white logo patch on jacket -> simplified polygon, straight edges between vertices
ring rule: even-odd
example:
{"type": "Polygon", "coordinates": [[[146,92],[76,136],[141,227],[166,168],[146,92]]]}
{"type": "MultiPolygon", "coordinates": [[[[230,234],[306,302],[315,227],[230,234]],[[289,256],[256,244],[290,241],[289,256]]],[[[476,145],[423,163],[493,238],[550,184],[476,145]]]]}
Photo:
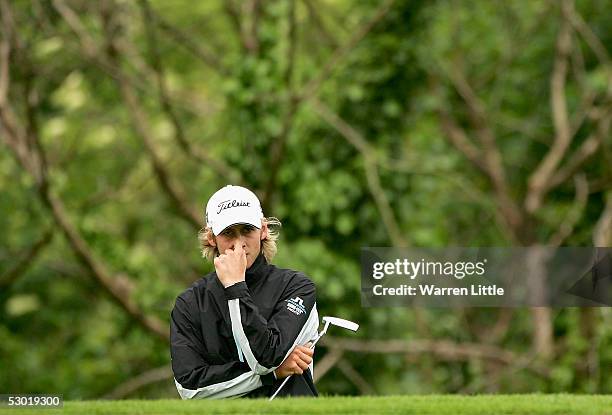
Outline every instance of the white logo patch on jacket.
{"type": "Polygon", "coordinates": [[[298,296],[294,297],[296,298],[291,299],[291,298],[287,300],[287,309],[293,313],[297,315],[300,315],[306,312],[306,308],[303,304],[303,300],[298,296]]]}

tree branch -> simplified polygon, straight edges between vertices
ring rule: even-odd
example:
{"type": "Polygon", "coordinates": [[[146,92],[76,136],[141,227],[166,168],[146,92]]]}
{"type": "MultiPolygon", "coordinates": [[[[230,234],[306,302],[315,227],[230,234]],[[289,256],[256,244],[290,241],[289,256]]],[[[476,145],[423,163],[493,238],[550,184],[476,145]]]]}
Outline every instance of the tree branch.
{"type": "MultiPolygon", "coordinates": [[[[65,236],[77,257],[91,273],[100,286],[133,318],[137,321],[146,329],[166,341],[169,336],[166,329],[166,325],[155,317],[145,315],[135,302],[130,297],[130,292],[125,290],[125,285],[118,280],[113,278],[107,269],[105,264],[97,259],[86,242],[69,219],[65,208],[61,200],[54,196],[51,192],[48,185],[44,185],[49,181],[44,175],[37,183],[37,188],[39,196],[52,213],[55,221],[65,236]]],[[[7,140],[10,149],[14,152],[18,151],[12,143],[18,141],[23,142],[24,137],[13,137],[7,140]]],[[[30,165],[22,163],[22,167],[34,177],[37,173],[30,165]]],[[[8,131],[4,128],[3,135],[8,135],[8,131]]],[[[4,113],[4,108],[0,105],[0,112],[4,113]]],[[[42,148],[39,143],[37,147],[42,148]]],[[[37,141],[39,137],[34,137],[37,141]]]]}
{"type": "Polygon", "coordinates": [[[610,128],[610,123],[612,119],[612,116],[609,115],[598,123],[597,131],[593,133],[586,139],[582,143],[578,149],[573,154],[566,164],[565,164],[558,169],[550,180],[550,188],[553,188],[563,183],[581,167],[590,157],[594,155],[601,144],[604,138],[608,136],[610,128]]]}
{"type": "Polygon", "coordinates": [[[583,38],[595,54],[601,63],[607,67],[608,71],[611,61],[605,46],[604,46],[600,40],[586,23],[580,14],[576,11],[574,7],[568,7],[565,11],[566,16],[574,28],[583,38]]]}
{"type": "Polygon", "coordinates": [[[299,96],[300,101],[305,101],[316,95],[323,82],[329,78],[336,67],[344,58],[367,34],[388,12],[395,0],[386,0],[377,10],[369,21],[364,24],[354,32],[347,44],[339,47],[332,53],[332,57],[328,60],[319,73],[310,80],[302,90],[299,96]]]}
{"type": "MultiPolygon", "coordinates": [[[[450,75],[450,79],[453,85],[466,104],[469,117],[481,144],[482,148],[476,155],[472,149],[468,154],[464,148],[464,154],[469,155],[469,159],[474,163],[478,155],[485,159],[480,162],[476,166],[482,166],[495,191],[497,203],[508,226],[516,237],[523,222],[522,214],[519,207],[511,196],[507,182],[501,154],[496,144],[495,134],[489,125],[485,107],[472,88],[465,75],[460,61],[450,75]]],[[[448,136],[453,142],[457,142],[457,137],[448,136]]],[[[463,139],[464,145],[470,141],[463,139]]]]}
{"type": "Polygon", "coordinates": [[[294,95],[294,88],[293,84],[294,76],[296,44],[297,43],[296,28],[295,5],[295,0],[289,0],[288,21],[289,19],[289,32],[288,34],[289,42],[287,50],[287,66],[284,75],[284,80],[289,99],[288,108],[285,114],[281,130],[278,136],[273,140],[270,151],[270,163],[268,173],[268,179],[265,185],[262,201],[262,207],[264,212],[272,210],[272,206],[278,175],[285,152],[287,140],[292,128],[295,115],[299,105],[298,101],[294,95]]]}
{"type": "Polygon", "coordinates": [[[173,376],[173,373],[169,365],[165,365],[160,367],[149,370],[122,383],[112,390],[112,391],[105,394],[101,399],[122,399],[129,396],[140,389],[151,384],[167,380],[171,380],[173,376]]]}
{"type": "MultiPolygon", "coordinates": [[[[155,147],[153,137],[149,130],[145,115],[137,100],[136,95],[131,85],[120,70],[118,53],[114,43],[114,36],[110,31],[110,15],[103,15],[106,39],[108,43],[107,54],[110,61],[117,69],[119,75],[116,79],[122,96],[127,107],[133,126],[143,142],[159,185],[177,210],[178,214],[196,229],[201,229],[199,214],[190,208],[179,189],[173,184],[167,171],[155,147]]],[[[87,38],[87,34],[77,28],[82,27],[78,20],[72,21],[66,20],[81,39],[87,38]]],[[[61,4],[62,8],[58,10],[65,19],[70,16],[69,9],[61,0],[54,0],[54,4],[61,4]]]]}
{"type": "Polygon", "coordinates": [[[589,192],[588,191],[588,183],[584,174],[579,174],[574,177],[575,187],[576,188],[574,204],[559,227],[559,229],[549,239],[548,245],[556,247],[561,245],[572,233],[575,226],[583,215],[587,202],[589,192]]]}
{"type": "Polygon", "coordinates": [[[361,395],[374,395],[375,391],[373,387],[354,369],[346,359],[342,358],[338,360],[337,366],[342,372],[360,391],[361,395]]]}
{"type": "MultiPolygon", "coordinates": [[[[158,83],[158,73],[154,71],[145,72],[141,78],[134,78],[119,69],[106,59],[99,51],[93,40],[89,35],[76,14],[62,1],[54,1],[54,6],[67,23],[71,30],[75,33],[84,56],[118,82],[123,82],[129,85],[135,91],[150,93],[151,89],[148,85],[142,82],[143,78],[152,77],[152,82],[158,83]]],[[[181,140],[182,129],[177,133],[178,116],[169,116],[175,128],[175,139],[184,153],[190,158],[207,165],[220,176],[234,183],[242,183],[243,179],[240,174],[221,161],[211,157],[201,150],[191,144],[185,139],[181,140]]],[[[175,97],[172,97],[169,90],[164,87],[163,99],[160,99],[160,92],[158,88],[158,98],[163,109],[167,114],[169,107],[175,115],[174,105],[175,97]]],[[[195,104],[191,102],[187,103],[179,102],[181,109],[196,115],[201,116],[193,111],[195,104]]],[[[116,43],[117,50],[122,49],[116,43]]],[[[144,23],[149,26],[148,21],[144,23]]]]}
{"type": "Polygon", "coordinates": [[[15,264],[1,275],[0,276],[0,291],[3,291],[7,289],[16,282],[19,277],[24,274],[35,261],[38,256],[43,250],[52,241],[54,234],[53,229],[49,228],[43,232],[42,236],[30,247],[19,255],[15,264]]]}
{"type": "Polygon", "coordinates": [[[605,205],[600,217],[594,228],[593,235],[593,243],[595,247],[612,247],[612,191],[609,191],[605,196],[605,205]]]}
{"type": "Polygon", "coordinates": [[[473,144],[468,138],[465,132],[455,121],[445,109],[442,108],[438,110],[438,114],[441,121],[442,130],[453,146],[458,150],[484,174],[488,174],[486,165],[483,161],[480,149],[473,144]]]}
{"type": "Polygon", "coordinates": [[[259,11],[259,5],[257,0],[250,0],[242,2],[238,5],[232,0],[228,0],[224,2],[224,9],[235,29],[243,51],[249,54],[253,54],[257,53],[259,46],[256,34],[256,27],[259,11]],[[245,15],[251,15],[252,20],[250,27],[246,23],[245,15]]]}
{"type": "MultiPolygon", "coordinates": [[[[93,40],[89,35],[76,14],[62,1],[53,0],[53,6],[68,24],[69,29],[75,34],[80,54],[85,60],[94,65],[117,81],[123,76],[126,82],[130,84],[132,88],[149,96],[155,90],[150,87],[150,83],[156,83],[153,71],[148,71],[144,73],[139,73],[136,77],[119,70],[109,62],[98,48],[93,40]]],[[[175,95],[168,91],[169,98],[173,101],[173,106],[179,106],[181,110],[199,117],[206,116],[210,109],[192,98],[191,96],[175,95]],[[195,108],[201,109],[196,113],[195,108]],[[207,111],[203,114],[201,111],[207,111]]],[[[73,48],[70,42],[75,40],[75,36],[68,37],[63,33],[59,31],[54,31],[49,34],[52,36],[61,36],[64,40],[64,48],[68,50],[73,48]]],[[[117,48],[121,50],[121,45],[117,44],[117,48]]],[[[124,47],[130,47],[129,43],[124,47]]],[[[142,63],[139,68],[143,69],[142,63]]]]}
{"type": "Polygon", "coordinates": [[[400,231],[400,228],[386,195],[381,185],[377,166],[376,153],[362,136],[352,127],[343,120],[326,106],[314,97],[311,101],[313,109],[360,153],[364,162],[364,168],[369,190],[375,202],[380,213],[387,232],[394,246],[403,247],[408,246],[408,243],[400,231]]]}
{"type": "MultiPolygon", "coordinates": [[[[264,190],[263,204],[266,209],[270,207],[276,182],[276,178],[284,153],[287,137],[293,123],[293,119],[301,104],[314,96],[323,82],[329,77],[335,67],[355,46],[388,12],[394,0],[387,0],[377,11],[369,21],[356,30],[347,44],[337,49],[317,76],[311,79],[299,94],[294,94],[290,87],[289,102],[289,108],[283,122],[283,126],[281,132],[274,142],[271,151],[271,157],[270,174],[264,190]]],[[[290,47],[288,51],[290,55],[294,54],[295,42],[295,16],[291,17],[295,12],[292,5],[290,9],[290,47]]],[[[240,26],[240,16],[232,2],[227,2],[226,10],[240,26]]],[[[374,177],[370,168],[365,171],[370,171],[369,182],[374,191],[381,187],[377,182],[378,174],[374,177]]],[[[293,70],[292,62],[284,76],[291,82],[293,70]]],[[[378,201],[386,198],[382,193],[378,191],[378,201]]],[[[294,59],[290,56],[290,62],[294,59]]]]}
{"type": "Polygon", "coordinates": [[[317,30],[325,40],[325,41],[331,48],[336,49],[338,46],[338,42],[335,38],[326,27],[317,8],[313,5],[311,0],[302,0],[308,10],[309,15],[312,19],[314,26],[319,30],[317,30]]]}
{"type": "Polygon", "coordinates": [[[169,35],[180,47],[182,47],[210,67],[222,75],[229,75],[229,71],[222,64],[211,52],[203,48],[201,43],[194,42],[190,36],[184,33],[179,29],[171,24],[160,16],[152,9],[150,9],[152,21],[163,31],[169,35]]]}
{"type": "MultiPolygon", "coordinates": [[[[25,166],[34,172],[33,163],[30,153],[27,146],[27,142],[18,140],[17,137],[23,137],[25,133],[17,122],[15,113],[9,104],[10,86],[10,63],[14,58],[15,53],[12,43],[17,43],[15,37],[13,16],[9,4],[6,0],[0,1],[0,8],[2,20],[1,30],[2,36],[0,46],[0,88],[0,131],[2,131],[5,139],[9,145],[13,150],[13,154],[17,162],[25,166]]],[[[34,179],[38,181],[38,177],[34,176],[34,179]]]]}
{"type": "MultiPolygon", "coordinates": [[[[437,110],[441,124],[442,130],[445,134],[445,136],[456,149],[482,173],[491,181],[493,181],[492,177],[489,173],[489,167],[487,163],[483,161],[482,151],[469,140],[463,128],[461,128],[446,110],[442,107],[437,110]]],[[[506,200],[506,193],[500,189],[496,194],[495,202],[500,209],[495,209],[495,216],[498,223],[507,233],[511,238],[513,242],[518,242],[518,230],[513,224],[516,219],[514,218],[517,207],[514,202],[508,203],[506,200]]]]}
{"type": "Polygon", "coordinates": [[[147,0],[140,0],[139,3],[142,10],[143,18],[143,24],[145,28],[148,47],[151,59],[151,63],[154,73],[158,91],[158,99],[163,110],[173,125],[174,131],[174,137],[178,145],[186,156],[193,159],[197,162],[209,166],[218,174],[230,183],[240,184],[244,182],[239,172],[230,168],[229,166],[215,158],[210,156],[191,145],[185,136],[184,129],[175,110],[168,93],[161,56],[159,52],[155,30],[151,23],[154,19],[152,10],[147,0]]]}
{"type": "MultiPolygon", "coordinates": [[[[364,340],[332,337],[328,336],[321,338],[320,345],[330,348],[360,353],[381,353],[426,354],[433,355],[442,360],[455,361],[461,361],[473,359],[489,360],[506,365],[511,365],[521,357],[513,352],[490,345],[475,343],[457,343],[441,340],[437,341],[433,340],[364,340]]],[[[549,369],[545,366],[534,364],[526,368],[539,375],[545,377],[549,377],[549,369]]]]}
{"type": "MultiPolygon", "coordinates": [[[[15,155],[22,168],[35,179],[37,193],[44,205],[50,210],[57,225],[64,235],[75,254],[90,272],[96,281],[110,296],[121,307],[146,330],[153,333],[164,341],[168,341],[169,335],[165,324],[155,317],[146,315],[131,298],[130,292],[120,278],[113,278],[104,263],[97,258],[85,240],[70,220],[63,202],[52,193],[48,183],[47,171],[40,166],[41,160],[45,159],[43,151],[38,135],[33,133],[30,137],[26,137],[25,129],[21,128],[15,118],[6,116],[13,113],[8,101],[0,102],[0,117],[3,121],[0,125],[3,137],[9,148],[15,155]],[[29,147],[23,144],[30,140],[34,141],[33,145],[29,147]],[[11,129],[4,121],[9,119],[11,129]]],[[[32,106],[33,102],[26,99],[25,106],[32,106]]],[[[27,110],[33,114],[38,110],[34,107],[27,110]]],[[[2,7],[8,10],[8,4],[4,0],[2,7]]]]}
{"type": "Polygon", "coordinates": [[[342,357],[344,353],[343,349],[331,348],[320,361],[317,362],[316,369],[314,372],[314,383],[319,382],[322,377],[330,370],[331,370],[342,357]]]}
{"type": "Polygon", "coordinates": [[[9,63],[11,51],[10,38],[11,34],[8,28],[13,26],[12,25],[9,8],[3,0],[0,4],[0,10],[2,17],[2,29],[1,27],[2,39],[0,45],[0,105],[4,105],[8,96],[10,74],[9,73],[9,63]]]}
{"type": "Polygon", "coordinates": [[[255,54],[258,52],[260,47],[257,33],[260,14],[261,10],[260,9],[261,6],[259,0],[247,0],[241,2],[242,10],[242,17],[247,16],[251,19],[243,19],[242,34],[243,44],[250,53],[255,54]]]}
{"type": "Polygon", "coordinates": [[[551,95],[550,99],[551,103],[553,123],[555,131],[555,137],[551,148],[528,179],[528,191],[525,200],[525,208],[529,213],[533,213],[540,208],[542,200],[549,189],[549,182],[555,170],[567,151],[572,139],[565,93],[565,88],[568,69],[568,60],[571,50],[571,27],[567,17],[569,12],[573,7],[571,0],[565,0],[561,3],[562,15],[560,28],[557,36],[555,61],[550,81],[551,95]]]}

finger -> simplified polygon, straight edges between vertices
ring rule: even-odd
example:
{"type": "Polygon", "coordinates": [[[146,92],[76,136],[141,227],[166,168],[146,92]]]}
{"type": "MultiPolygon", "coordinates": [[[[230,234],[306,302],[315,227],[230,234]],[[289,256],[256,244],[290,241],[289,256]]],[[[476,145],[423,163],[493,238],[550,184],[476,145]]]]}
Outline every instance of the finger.
{"type": "Polygon", "coordinates": [[[312,357],[311,357],[304,353],[298,350],[297,352],[297,356],[298,356],[300,360],[308,364],[310,364],[312,361],[312,357]]]}
{"type": "Polygon", "coordinates": [[[313,356],[312,350],[300,347],[301,348],[298,348],[294,349],[294,352],[304,356],[311,357],[313,356]]]}
{"type": "Polygon", "coordinates": [[[293,372],[295,374],[302,375],[303,373],[303,371],[299,366],[295,368],[294,367],[293,372]]]}
{"type": "Polygon", "coordinates": [[[295,350],[298,350],[303,353],[307,355],[312,357],[314,354],[314,350],[303,346],[297,346],[295,350]]]}
{"type": "Polygon", "coordinates": [[[306,346],[299,346],[300,350],[307,354],[312,355],[314,354],[314,349],[311,348],[306,346]]]}
{"type": "Polygon", "coordinates": [[[308,368],[308,364],[305,362],[301,360],[298,360],[297,363],[298,367],[303,370],[306,370],[308,368]]]}
{"type": "Polygon", "coordinates": [[[309,365],[312,363],[313,359],[306,356],[305,356],[298,361],[302,362],[308,366],[309,365]]]}
{"type": "Polygon", "coordinates": [[[243,247],[243,242],[242,240],[238,240],[236,243],[236,246],[234,251],[237,256],[242,259],[246,259],[246,253],[243,247]]]}
{"type": "Polygon", "coordinates": [[[244,253],[244,250],[242,244],[242,240],[239,239],[238,238],[234,244],[234,252],[240,255],[244,253]]]}
{"type": "Polygon", "coordinates": [[[305,368],[304,366],[306,366],[306,367],[311,363],[312,359],[307,356],[303,355],[300,356],[299,355],[296,361],[296,362],[300,367],[305,368]]]}

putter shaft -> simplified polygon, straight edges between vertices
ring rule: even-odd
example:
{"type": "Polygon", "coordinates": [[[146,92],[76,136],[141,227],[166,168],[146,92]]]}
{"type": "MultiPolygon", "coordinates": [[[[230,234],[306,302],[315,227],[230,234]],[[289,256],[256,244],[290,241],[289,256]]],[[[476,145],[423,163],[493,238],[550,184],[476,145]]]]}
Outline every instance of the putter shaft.
{"type": "MultiPolygon", "coordinates": [[[[327,331],[330,325],[330,324],[347,329],[353,331],[357,331],[359,327],[358,324],[351,321],[338,318],[326,316],[322,318],[324,322],[324,327],[322,331],[318,333],[317,337],[311,345],[309,349],[313,349],[316,344],[319,340],[327,331]]],[[[290,375],[285,379],[276,391],[270,398],[269,401],[273,400],[288,381],[292,375],[290,375]]]]}
{"type": "MultiPolygon", "coordinates": [[[[290,376],[286,377],[282,384],[279,387],[274,394],[270,397],[269,401],[273,400],[277,395],[283,387],[293,375],[288,375],[290,376]]],[[[323,333],[320,333],[315,340],[311,345],[311,346],[308,348],[313,349],[316,344],[321,337],[322,337],[323,333]]]]}

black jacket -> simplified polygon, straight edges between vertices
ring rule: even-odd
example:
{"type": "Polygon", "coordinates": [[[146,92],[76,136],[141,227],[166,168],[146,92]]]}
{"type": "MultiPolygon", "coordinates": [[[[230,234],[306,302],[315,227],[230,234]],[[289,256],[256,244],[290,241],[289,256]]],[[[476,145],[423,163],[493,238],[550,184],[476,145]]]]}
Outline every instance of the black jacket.
{"type": "MultiPolygon", "coordinates": [[[[203,398],[221,398],[243,396],[270,396],[283,380],[276,380],[273,372],[285,359],[296,345],[302,345],[316,338],[319,323],[314,283],[302,273],[277,267],[266,262],[261,253],[251,267],[247,271],[243,282],[224,288],[214,272],[198,280],[188,289],[178,296],[171,314],[171,357],[176,387],[182,399],[203,398]]],[[[312,380],[312,366],[301,376],[295,376],[284,386],[282,395],[317,395],[312,380]]]]}

